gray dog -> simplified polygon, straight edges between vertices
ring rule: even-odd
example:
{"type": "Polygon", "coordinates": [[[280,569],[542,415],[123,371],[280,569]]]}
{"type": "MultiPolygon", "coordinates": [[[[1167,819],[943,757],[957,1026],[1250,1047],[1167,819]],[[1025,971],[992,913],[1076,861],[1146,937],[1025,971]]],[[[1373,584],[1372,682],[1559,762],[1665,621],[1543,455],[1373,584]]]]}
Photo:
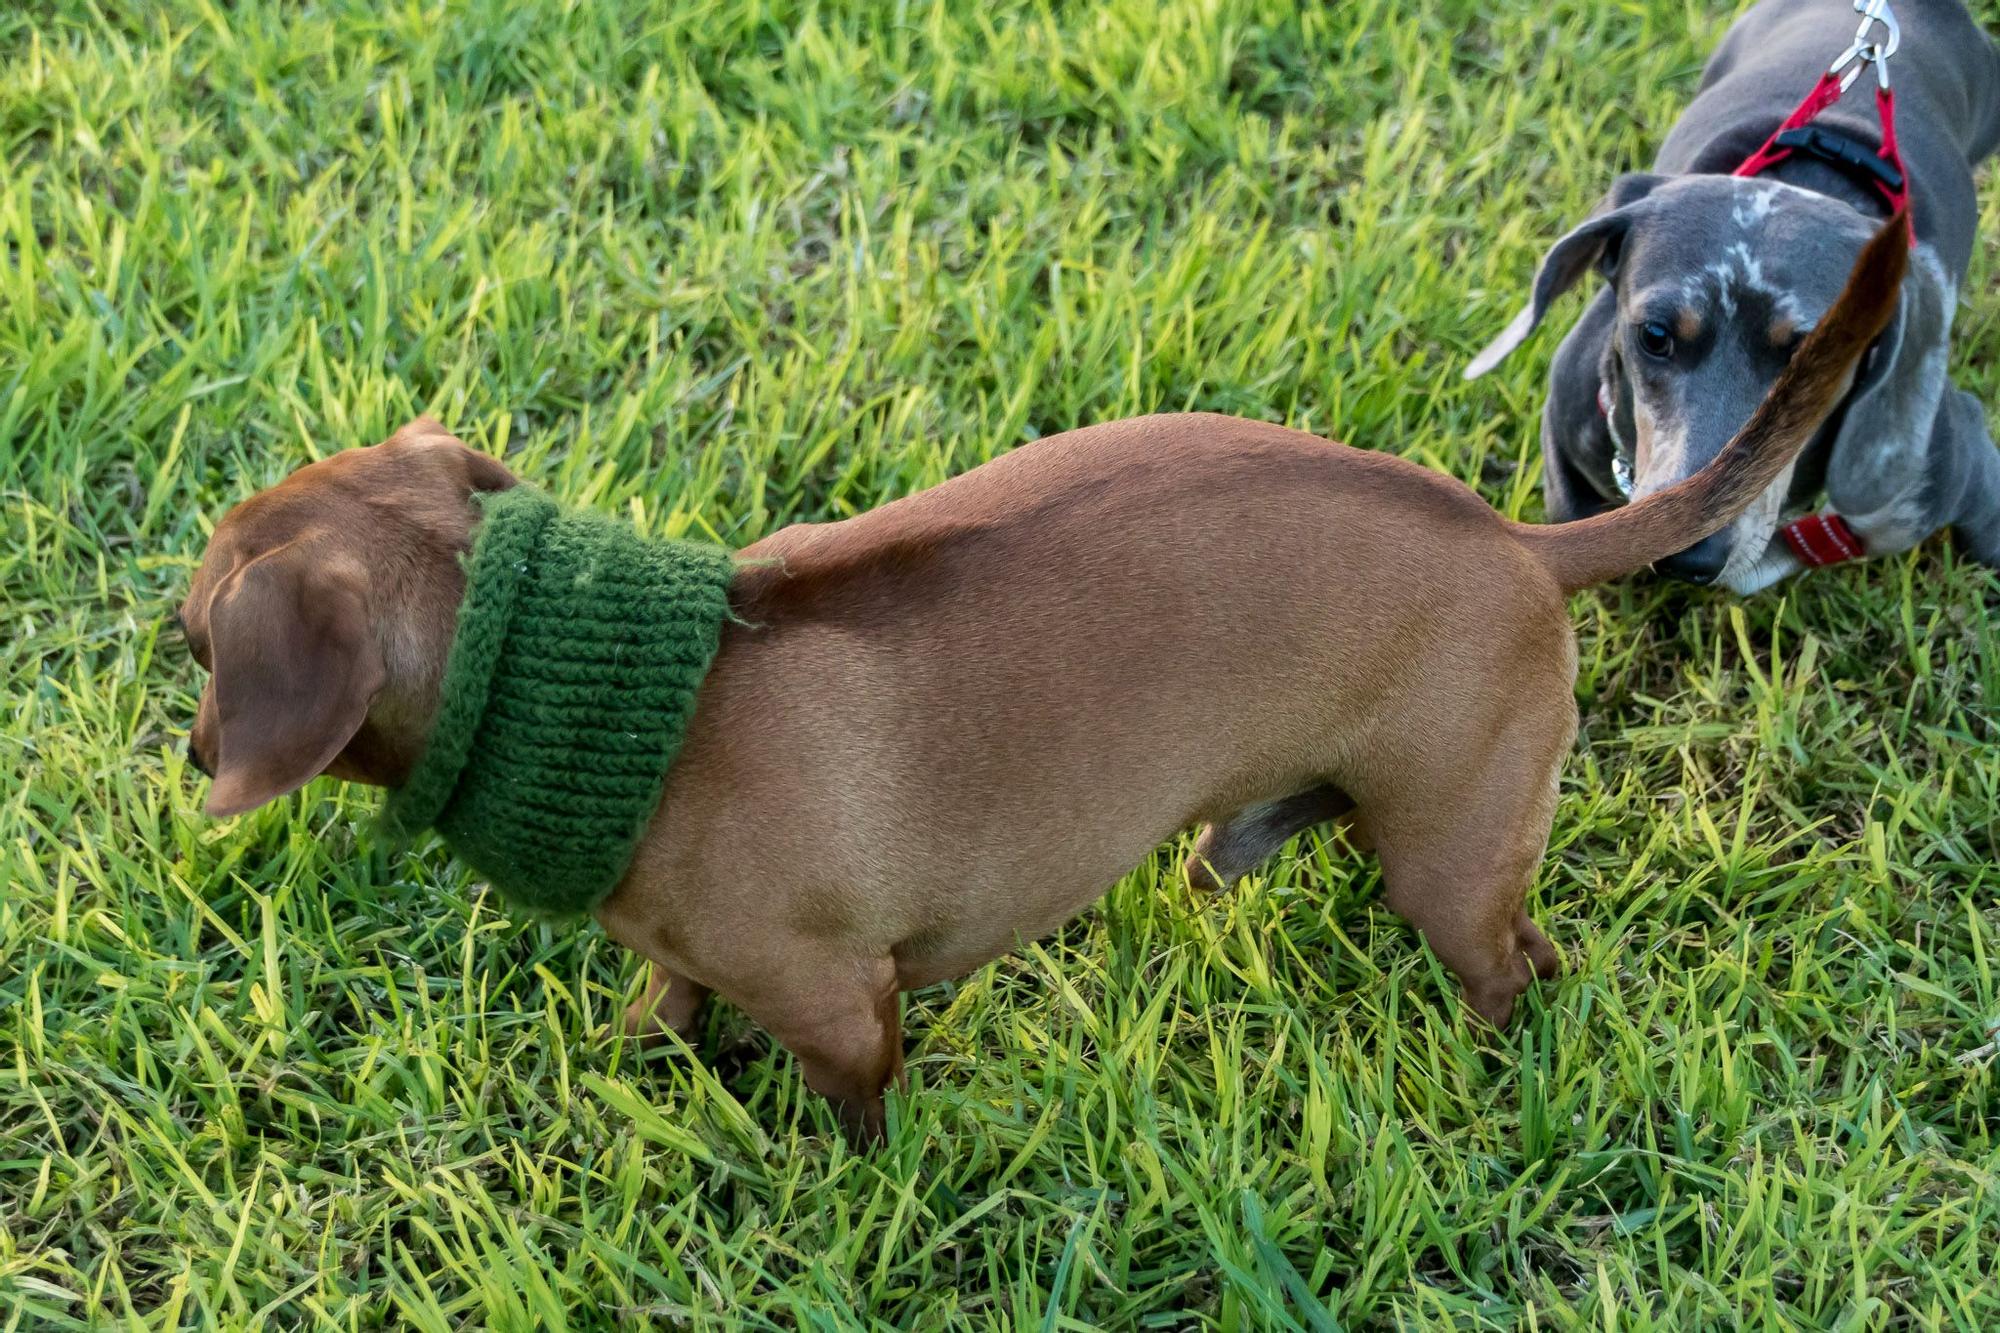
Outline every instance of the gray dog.
{"type": "MultiPolygon", "coordinates": [[[[1829,306],[1860,248],[1890,209],[1876,156],[1882,143],[1869,72],[1812,124],[1812,140],[1754,178],[1732,176],[1798,105],[1854,33],[1857,9],[1846,0],[1764,0],[1733,26],[1705,70],[1698,95],[1663,144],[1652,172],[1621,176],[1596,214],[1558,241],[1541,262],[1529,304],[1469,367],[1467,379],[1485,372],[1528,336],[1554,301],[1594,266],[1607,281],[1555,353],[1542,427],[1546,508],[1552,521],[1570,521],[1684,481],[1711,460],[1763,398],[1799,340],[1829,306]]],[[[1782,522],[1823,492],[1867,555],[1904,551],[1947,525],[1981,563],[2000,566],[2000,463],[1979,402],[1946,382],[1948,332],[1974,240],[1977,206],[1972,169],[2000,143],[2000,52],[1956,0],[1893,0],[1901,44],[1887,63],[1917,242],[1897,317],[1873,350],[1847,399],[1799,461],[1730,527],[1655,566],[1664,574],[1750,593],[1811,564],[1861,553],[1833,523],[1834,554],[1797,545],[1803,525],[1782,522]]]]}

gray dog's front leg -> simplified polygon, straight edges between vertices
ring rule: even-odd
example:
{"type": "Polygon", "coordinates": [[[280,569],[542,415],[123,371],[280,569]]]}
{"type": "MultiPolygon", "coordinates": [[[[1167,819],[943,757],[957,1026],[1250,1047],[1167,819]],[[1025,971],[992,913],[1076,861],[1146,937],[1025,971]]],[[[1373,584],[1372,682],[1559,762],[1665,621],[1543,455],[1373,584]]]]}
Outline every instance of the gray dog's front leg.
{"type": "Polygon", "coordinates": [[[1960,546],[1985,566],[2000,568],[2000,452],[1991,438],[1981,403],[1968,392],[1951,388],[1941,402],[1932,446],[1939,460],[1950,459],[1949,467],[1961,483],[1949,521],[1960,546]]]}
{"type": "Polygon", "coordinates": [[[2000,454],[1989,435],[1982,408],[1971,394],[1947,386],[1941,395],[1924,448],[1887,454],[1877,470],[1851,465],[1829,476],[1828,493],[1834,507],[1861,539],[1869,556],[1892,555],[1912,548],[1949,525],[1963,547],[1983,564],[2000,568],[2000,454]]]}
{"type": "Polygon", "coordinates": [[[1745,596],[1762,590],[1804,568],[1781,535],[1769,539],[1765,551],[1754,560],[1741,562],[1732,561],[1721,580],[1722,584],[1739,595],[1745,596]]]}
{"type": "MultiPolygon", "coordinates": [[[[2000,450],[1993,444],[1980,402],[1967,392],[1947,387],[1940,399],[1928,441],[1922,449],[1888,452],[1877,468],[1837,467],[1827,482],[1830,505],[1856,533],[1869,556],[1888,556],[1910,549],[1949,525],[1961,547],[1982,564],[2000,569],[2000,450]]],[[[1762,556],[1725,576],[1725,583],[1740,595],[1758,591],[1804,568],[1780,536],[1774,536],[1762,556]]]]}

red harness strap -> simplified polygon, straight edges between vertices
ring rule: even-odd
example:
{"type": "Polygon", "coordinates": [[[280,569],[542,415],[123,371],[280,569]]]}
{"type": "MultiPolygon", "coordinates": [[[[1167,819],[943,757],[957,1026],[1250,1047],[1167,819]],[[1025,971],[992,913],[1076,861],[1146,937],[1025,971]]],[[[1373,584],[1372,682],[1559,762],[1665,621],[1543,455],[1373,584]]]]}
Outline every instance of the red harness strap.
{"type": "Polygon", "coordinates": [[[1731,175],[1739,177],[1752,177],[1791,155],[1791,149],[1778,147],[1775,142],[1780,134],[1805,125],[1838,100],[1842,93],[1840,74],[1829,72],[1824,74],[1802,102],[1757,151],[1750,155],[1731,175]]]}
{"type": "MultiPolygon", "coordinates": [[[[1839,100],[1842,93],[1842,80],[1839,74],[1831,72],[1823,75],[1794,112],[1731,174],[1738,177],[1753,177],[1791,156],[1794,150],[1777,142],[1781,136],[1806,125],[1839,100]]],[[[1873,182],[1890,206],[1892,214],[1899,210],[1907,212],[1909,201],[1909,178],[1899,151],[1895,126],[1894,95],[1892,89],[1882,85],[1876,89],[1877,114],[1881,128],[1882,146],[1876,156],[1893,171],[1900,184],[1893,186],[1879,179],[1873,182]]],[[[1914,248],[1916,240],[1913,227],[1910,234],[1910,245],[1914,248]]]]}
{"type": "Polygon", "coordinates": [[[1877,88],[1876,97],[1878,118],[1882,128],[1882,147],[1878,156],[1902,176],[1903,184],[1899,189],[1892,189],[1885,185],[1880,186],[1893,211],[1904,213],[1911,249],[1916,247],[1916,239],[1913,224],[1909,216],[1909,177],[1899,150],[1896,132],[1893,91],[1885,86],[1877,88]]]}

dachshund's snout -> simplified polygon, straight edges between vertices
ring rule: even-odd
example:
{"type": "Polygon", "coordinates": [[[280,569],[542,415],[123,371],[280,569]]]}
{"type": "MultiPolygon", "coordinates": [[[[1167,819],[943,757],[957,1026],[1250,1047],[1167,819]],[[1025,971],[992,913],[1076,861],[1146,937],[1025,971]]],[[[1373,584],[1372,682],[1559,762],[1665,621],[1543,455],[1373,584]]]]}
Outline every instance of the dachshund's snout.
{"type": "Polygon", "coordinates": [[[184,751],[190,761],[199,772],[212,778],[214,774],[212,766],[204,757],[196,745],[191,732],[184,746],[184,751]]]}

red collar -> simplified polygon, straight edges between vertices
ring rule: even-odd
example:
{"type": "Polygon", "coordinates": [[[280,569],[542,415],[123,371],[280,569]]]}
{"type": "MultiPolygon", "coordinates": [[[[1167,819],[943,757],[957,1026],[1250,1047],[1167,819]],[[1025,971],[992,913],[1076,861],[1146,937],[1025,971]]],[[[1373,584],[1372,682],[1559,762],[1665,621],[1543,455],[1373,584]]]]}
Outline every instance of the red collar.
{"type": "Polygon", "coordinates": [[[1831,513],[1807,515],[1781,527],[1779,532],[1796,557],[1805,565],[1816,567],[1858,558],[1866,554],[1862,541],[1838,515],[1831,513]]]}

